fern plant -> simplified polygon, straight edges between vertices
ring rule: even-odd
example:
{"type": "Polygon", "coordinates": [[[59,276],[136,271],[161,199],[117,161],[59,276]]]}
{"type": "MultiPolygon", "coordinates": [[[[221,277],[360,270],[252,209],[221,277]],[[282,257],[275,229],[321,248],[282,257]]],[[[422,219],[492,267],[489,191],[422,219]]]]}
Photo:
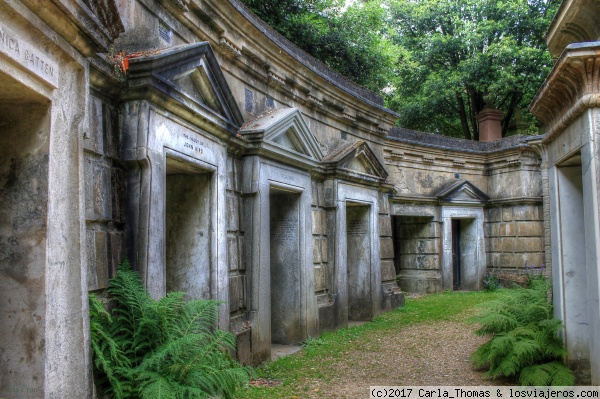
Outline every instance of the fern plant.
{"type": "Polygon", "coordinates": [[[231,398],[239,387],[248,382],[252,371],[247,367],[241,367],[228,353],[235,348],[234,335],[213,328],[216,322],[218,302],[201,300],[185,301],[181,292],[171,293],[158,300],[152,299],[145,289],[138,275],[125,260],[119,267],[115,276],[110,283],[108,291],[111,301],[111,313],[97,296],[90,294],[91,339],[96,384],[101,393],[116,398],[197,398],[218,397],[231,398]]]}
{"type": "Polygon", "coordinates": [[[562,325],[560,321],[553,318],[552,306],[546,297],[550,287],[547,279],[538,279],[531,282],[531,288],[516,288],[502,291],[500,299],[489,304],[487,312],[473,318],[473,321],[479,322],[481,326],[475,333],[481,336],[491,336],[490,340],[482,345],[472,354],[471,359],[475,366],[489,369],[484,376],[494,378],[502,376],[518,378],[520,384],[540,386],[555,385],[574,385],[574,375],[562,361],[567,352],[559,335],[562,325]]]}

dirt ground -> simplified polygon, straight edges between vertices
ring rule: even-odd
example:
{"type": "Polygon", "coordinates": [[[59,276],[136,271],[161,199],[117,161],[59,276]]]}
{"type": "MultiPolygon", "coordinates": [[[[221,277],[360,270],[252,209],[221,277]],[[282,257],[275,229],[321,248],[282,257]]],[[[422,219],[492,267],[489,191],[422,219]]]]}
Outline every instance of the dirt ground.
{"type": "Polygon", "coordinates": [[[427,323],[401,328],[393,332],[372,331],[366,338],[366,344],[359,349],[352,349],[345,353],[344,359],[332,367],[332,371],[327,378],[303,382],[306,389],[304,398],[368,398],[370,386],[468,386],[491,385],[514,385],[506,380],[492,380],[483,378],[483,371],[473,369],[469,358],[476,348],[490,338],[478,337],[474,333],[478,326],[463,321],[470,315],[463,314],[454,321],[444,321],[427,323]]]}
{"type": "Polygon", "coordinates": [[[333,377],[329,381],[319,380],[305,382],[307,389],[307,398],[368,398],[369,386],[468,386],[491,385],[513,385],[504,381],[484,379],[482,371],[473,370],[468,357],[481,344],[487,340],[474,335],[475,326],[459,322],[438,322],[418,325],[400,329],[396,332],[378,338],[374,332],[371,341],[360,350],[349,351],[343,362],[338,364],[333,377]]]}

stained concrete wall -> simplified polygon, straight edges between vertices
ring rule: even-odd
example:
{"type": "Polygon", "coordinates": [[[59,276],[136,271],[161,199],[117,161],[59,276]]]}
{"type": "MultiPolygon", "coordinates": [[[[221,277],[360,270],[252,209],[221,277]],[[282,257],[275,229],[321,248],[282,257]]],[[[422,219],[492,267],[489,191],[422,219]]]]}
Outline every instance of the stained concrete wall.
{"type": "Polygon", "coordinates": [[[211,199],[210,191],[212,176],[207,173],[187,173],[183,174],[167,174],[166,191],[166,292],[185,291],[187,299],[211,299],[211,233],[212,228],[210,219],[211,199]]]}
{"type": "Polygon", "coordinates": [[[118,108],[114,102],[95,91],[89,98],[89,125],[83,140],[85,217],[86,225],[86,244],[88,276],[87,284],[90,291],[107,289],[109,280],[114,274],[118,265],[125,257],[125,234],[126,172],[119,161],[120,141],[118,108]]]}
{"type": "Polygon", "coordinates": [[[319,315],[319,331],[326,331],[336,329],[334,311],[334,306],[335,296],[333,293],[333,277],[332,262],[329,261],[333,248],[329,248],[328,231],[327,227],[329,223],[325,206],[324,191],[324,186],[322,181],[313,180],[312,185],[312,222],[314,277],[315,285],[315,292],[317,299],[319,315]]]}
{"type": "Polygon", "coordinates": [[[427,216],[392,216],[394,232],[395,269],[398,276],[399,287],[408,292],[416,292],[433,293],[441,290],[440,256],[441,238],[441,230],[438,222],[427,216]]]}
{"type": "Polygon", "coordinates": [[[299,194],[286,192],[275,189],[269,195],[270,211],[270,258],[271,302],[271,343],[288,344],[296,344],[306,339],[306,333],[302,326],[302,303],[301,298],[302,284],[300,248],[301,243],[299,231],[300,221],[299,194]]]}
{"type": "Polygon", "coordinates": [[[600,380],[600,343],[596,337],[600,327],[599,276],[598,248],[600,248],[600,237],[598,233],[597,192],[597,178],[600,167],[597,155],[596,141],[599,135],[600,112],[596,107],[585,111],[548,144],[546,145],[548,169],[552,250],[552,271],[553,287],[561,287],[553,292],[555,315],[565,323],[564,336],[565,342],[569,355],[568,362],[574,366],[579,382],[597,384],[600,380]],[[586,334],[589,338],[589,342],[586,346],[586,334]],[[576,158],[580,153],[580,161],[576,158]],[[587,366],[589,358],[589,370],[587,366]]]}
{"type": "Polygon", "coordinates": [[[583,376],[590,376],[590,332],[587,326],[589,325],[588,302],[586,263],[586,240],[585,233],[582,227],[584,223],[582,169],[581,165],[557,167],[557,179],[559,216],[558,214],[561,233],[561,258],[564,302],[563,315],[568,345],[569,361],[571,367],[580,378],[579,383],[590,383],[589,379],[583,376]]]}
{"type": "Polygon", "coordinates": [[[318,335],[319,322],[313,266],[312,203],[312,181],[310,175],[305,171],[256,156],[248,156],[244,158],[242,183],[245,236],[244,257],[247,263],[248,274],[246,278],[248,311],[248,322],[251,326],[252,363],[259,363],[270,358],[272,339],[292,342],[292,337],[272,336],[272,321],[277,322],[282,327],[282,322],[293,320],[293,342],[298,342],[318,335]],[[271,218],[271,212],[283,212],[286,217],[297,211],[297,226],[289,223],[290,232],[297,234],[297,252],[292,251],[286,254],[285,225],[279,225],[276,219],[271,218]],[[286,297],[296,299],[294,304],[287,302],[291,307],[284,316],[273,301],[286,301],[286,297]],[[277,202],[279,196],[270,194],[277,191],[286,193],[283,198],[289,202],[287,207],[281,201],[277,202]],[[289,280],[284,279],[281,268],[285,265],[291,265],[289,272],[289,280]],[[288,290],[282,298],[283,292],[278,291],[277,278],[288,290]],[[271,266],[272,259],[275,263],[271,266]]]}
{"type": "Polygon", "coordinates": [[[229,154],[227,161],[226,221],[227,229],[227,259],[229,274],[229,298],[230,320],[230,330],[236,335],[237,357],[244,364],[252,364],[251,327],[248,321],[247,288],[247,260],[245,256],[244,247],[247,243],[245,237],[245,220],[243,211],[242,184],[242,160],[236,158],[233,154],[229,154]]]}
{"type": "Polygon", "coordinates": [[[24,392],[32,397],[42,397],[45,371],[45,325],[46,321],[45,280],[46,241],[48,202],[49,108],[42,100],[41,103],[15,104],[0,104],[0,204],[0,323],[2,330],[0,337],[0,396],[13,397],[24,397],[24,392]]]}
{"type": "Polygon", "coordinates": [[[364,305],[372,302],[371,293],[371,275],[372,271],[371,258],[371,245],[372,235],[370,231],[371,225],[369,207],[348,203],[346,209],[346,216],[347,236],[346,240],[347,250],[346,260],[347,264],[348,306],[348,320],[362,320],[369,321],[373,316],[372,309],[364,305]]]}
{"type": "MultiPolygon", "coordinates": [[[[482,234],[485,244],[485,268],[514,280],[521,279],[527,265],[538,267],[544,264],[545,241],[544,236],[544,217],[542,209],[542,187],[540,167],[541,163],[540,156],[524,137],[514,136],[490,143],[469,142],[403,129],[393,129],[384,149],[386,167],[390,173],[389,182],[394,185],[394,195],[389,198],[392,203],[391,215],[398,217],[430,217],[433,223],[441,223],[440,215],[442,198],[437,197],[438,193],[453,182],[462,179],[467,180],[489,197],[488,201],[482,203],[484,227],[482,234]]],[[[439,289],[443,252],[436,239],[440,236],[432,234],[422,238],[420,231],[402,231],[398,226],[401,220],[397,219],[395,230],[396,236],[395,256],[400,286],[405,289],[421,292],[434,292],[439,289]]],[[[407,230],[414,222],[407,218],[407,230]]]]}
{"type": "Polygon", "coordinates": [[[542,206],[535,204],[521,204],[517,205],[507,205],[491,207],[486,210],[486,220],[485,229],[487,261],[488,267],[493,270],[508,273],[522,274],[526,272],[526,267],[541,267],[545,263],[544,258],[545,254],[544,241],[542,206]]]}

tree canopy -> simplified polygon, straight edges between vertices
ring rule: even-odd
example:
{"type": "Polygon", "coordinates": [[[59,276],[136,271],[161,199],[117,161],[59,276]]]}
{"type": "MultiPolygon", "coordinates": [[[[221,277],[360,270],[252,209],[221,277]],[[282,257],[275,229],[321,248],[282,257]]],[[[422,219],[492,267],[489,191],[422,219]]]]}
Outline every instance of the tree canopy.
{"type": "Polygon", "coordinates": [[[332,68],[355,82],[384,95],[388,107],[400,114],[399,126],[470,139],[478,139],[478,128],[475,116],[487,106],[501,110],[505,114],[502,123],[504,136],[510,132],[531,133],[536,131],[535,120],[526,108],[553,64],[544,41],[544,35],[558,6],[559,0],[359,0],[348,2],[341,0],[242,0],[260,17],[293,42],[332,68]]]}
{"type": "Polygon", "coordinates": [[[379,1],[357,2],[347,7],[344,0],[242,0],[249,8],[268,24],[298,46],[336,71],[353,81],[373,91],[378,92],[387,85],[393,72],[393,66],[397,58],[396,47],[388,38],[386,32],[386,9],[381,7],[379,1]]]}
{"type": "Polygon", "coordinates": [[[514,126],[523,132],[535,131],[534,120],[526,108],[550,69],[552,60],[544,41],[544,36],[552,18],[557,4],[544,0],[390,0],[390,24],[395,30],[394,41],[401,49],[388,106],[401,114],[399,123],[405,127],[460,136],[470,139],[478,139],[478,130],[475,115],[487,106],[501,110],[504,114],[502,122],[503,134],[506,135],[515,116],[520,126],[514,126]]]}

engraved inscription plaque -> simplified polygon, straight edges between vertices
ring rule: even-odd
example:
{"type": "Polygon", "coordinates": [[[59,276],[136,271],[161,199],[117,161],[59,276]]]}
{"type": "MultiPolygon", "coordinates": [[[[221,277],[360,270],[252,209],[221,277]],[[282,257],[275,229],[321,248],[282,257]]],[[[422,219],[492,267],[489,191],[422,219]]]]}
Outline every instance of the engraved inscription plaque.
{"type": "Polygon", "coordinates": [[[0,53],[4,54],[25,67],[47,82],[51,84],[54,88],[58,88],[58,75],[59,71],[58,64],[50,59],[39,50],[29,43],[1,24],[0,25],[0,53]]]}

